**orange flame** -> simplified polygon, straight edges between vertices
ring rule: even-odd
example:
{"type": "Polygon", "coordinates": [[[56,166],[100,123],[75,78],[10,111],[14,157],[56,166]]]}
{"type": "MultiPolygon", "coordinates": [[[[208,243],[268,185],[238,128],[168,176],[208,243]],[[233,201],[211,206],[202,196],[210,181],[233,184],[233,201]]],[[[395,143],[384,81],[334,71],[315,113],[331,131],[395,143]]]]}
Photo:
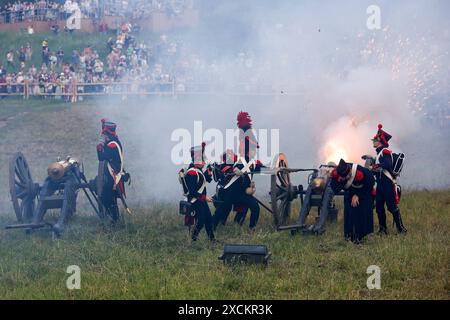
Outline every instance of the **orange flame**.
{"type": "Polygon", "coordinates": [[[338,163],[341,158],[344,159],[348,159],[348,153],[344,147],[337,141],[329,141],[325,144],[324,151],[325,157],[327,163],[332,161],[333,162],[338,163]]]}

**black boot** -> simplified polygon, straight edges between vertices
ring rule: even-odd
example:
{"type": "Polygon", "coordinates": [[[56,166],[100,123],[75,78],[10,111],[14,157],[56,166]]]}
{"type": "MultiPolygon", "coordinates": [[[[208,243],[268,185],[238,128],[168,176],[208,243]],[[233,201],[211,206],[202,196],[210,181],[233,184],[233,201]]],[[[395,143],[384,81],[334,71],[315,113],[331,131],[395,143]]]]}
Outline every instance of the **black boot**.
{"type": "Polygon", "coordinates": [[[404,226],[402,222],[401,213],[400,215],[400,210],[396,210],[393,214],[393,218],[397,229],[398,233],[407,233],[407,229],[404,226]]]}
{"type": "Polygon", "coordinates": [[[387,227],[385,226],[380,225],[378,233],[378,235],[387,235],[388,233],[387,227]]]}
{"type": "Polygon", "coordinates": [[[191,237],[192,241],[195,242],[199,239],[198,238],[200,231],[197,227],[198,226],[195,226],[192,232],[191,237]]]}
{"type": "Polygon", "coordinates": [[[378,234],[381,235],[387,235],[388,233],[386,218],[386,215],[384,211],[382,212],[377,212],[378,219],[379,225],[379,229],[378,234]]]}
{"type": "Polygon", "coordinates": [[[216,241],[215,236],[213,231],[213,227],[212,226],[206,229],[208,237],[211,242],[215,242],[216,241]]]}

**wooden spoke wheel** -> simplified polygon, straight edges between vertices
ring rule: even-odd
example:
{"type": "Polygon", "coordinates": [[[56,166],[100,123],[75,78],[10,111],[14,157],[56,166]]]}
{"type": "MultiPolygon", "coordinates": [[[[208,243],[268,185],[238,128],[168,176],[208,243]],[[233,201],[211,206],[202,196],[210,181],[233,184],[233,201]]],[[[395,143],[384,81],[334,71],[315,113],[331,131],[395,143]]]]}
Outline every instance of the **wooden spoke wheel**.
{"type": "MultiPolygon", "coordinates": [[[[291,209],[291,201],[296,198],[297,194],[295,190],[297,188],[291,185],[290,172],[280,170],[271,176],[271,192],[270,190],[272,212],[275,226],[278,227],[287,223],[288,223],[291,209]]],[[[275,157],[273,165],[274,170],[285,168],[288,169],[288,162],[285,154],[281,153],[275,157]]]]}
{"type": "Polygon", "coordinates": [[[32,177],[28,164],[23,154],[19,152],[14,155],[10,162],[9,169],[9,186],[11,199],[18,222],[23,223],[31,221],[34,213],[36,197],[39,191],[39,185],[34,183],[32,177]]]}

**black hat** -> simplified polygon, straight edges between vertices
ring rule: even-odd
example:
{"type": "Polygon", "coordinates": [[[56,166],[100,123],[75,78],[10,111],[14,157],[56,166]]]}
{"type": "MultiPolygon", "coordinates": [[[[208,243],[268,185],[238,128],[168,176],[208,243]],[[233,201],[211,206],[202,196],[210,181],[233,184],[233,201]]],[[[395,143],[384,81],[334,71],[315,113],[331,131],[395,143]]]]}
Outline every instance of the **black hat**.
{"type": "Polygon", "coordinates": [[[111,136],[115,136],[117,135],[116,132],[117,127],[116,123],[109,121],[108,121],[105,119],[101,119],[102,127],[102,132],[103,134],[107,134],[111,136]]]}
{"type": "Polygon", "coordinates": [[[344,159],[340,159],[340,161],[337,167],[336,168],[337,174],[341,177],[346,177],[350,171],[350,165],[343,160],[344,159]]]}
{"type": "Polygon", "coordinates": [[[195,163],[199,160],[203,161],[204,159],[204,153],[206,144],[204,141],[200,146],[196,146],[191,148],[190,150],[192,162],[195,163]]]}
{"type": "Polygon", "coordinates": [[[378,127],[378,131],[377,133],[372,140],[373,141],[380,141],[384,146],[388,147],[389,145],[389,140],[393,137],[382,129],[382,124],[379,124],[378,127]]]}

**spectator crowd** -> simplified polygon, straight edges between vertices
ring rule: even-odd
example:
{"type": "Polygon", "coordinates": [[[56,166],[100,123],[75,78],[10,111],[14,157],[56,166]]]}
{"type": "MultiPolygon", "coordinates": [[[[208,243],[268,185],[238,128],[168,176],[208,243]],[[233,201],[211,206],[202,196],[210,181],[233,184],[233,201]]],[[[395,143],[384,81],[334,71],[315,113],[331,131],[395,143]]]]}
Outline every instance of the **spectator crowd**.
{"type": "Polygon", "coordinates": [[[137,41],[138,27],[126,21],[119,26],[115,35],[109,37],[105,44],[106,48],[97,48],[91,45],[66,53],[63,48],[53,47],[48,39],[43,39],[40,48],[33,48],[28,42],[15,50],[9,50],[0,62],[0,93],[24,93],[24,83],[28,83],[28,95],[49,94],[59,95],[63,93],[69,94],[75,90],[74,83],[78,83],[76,90],[80,93],[106,93],[117,88],[121,90],[140,92],[178,92],[211,90],[211,84],[222,82],[234,83],[245,82],[247,87],[257,83],[262,75],[255,70],[264,70],[250,52],[239,52],[229,61],[219,63],[213,59],[208,59],[199,52],[195,45],[169,35],[163,34],[151,41],[137,41]],[[40,59],[32,58],[36,54],[40,55],[40,59]],[[227,75],[232,75],[233,79],[226,79],[227,75]],[[34,64],[37,60],[42,61],[38,64],[34,64]]]}
{"type": "MultiPolygon", "coordinates": [[[[299,92],[310,79],[306,67],[320,68],[324,61],[323,57],[316,57],[305,51],[291,52],[280,47],[268,52],[254,52],[250,50],[240,49],[238,45],[230,49],[226,44],[219,48],[212,48],[207,44],[183,40],[174,35],[160,34],[158,38],[146,41],[138,40],[139,26],[126,21],[118,26],[116,34],[106,33],[110,36],[100,48],[90,44],[67,53],[48,39],[43,39],[40,46],[33,47],[28,43],[22,44],[17,48],[9,50],[0,60],[0,98],[7,94],[24,94],[25,90],[30,95],[49,95],[62,96],[69,101],[73,93],[98,94],[117,93],[149,93],[218,92],[270,94],[274,93],[279,94],[299,92]]],[[[136,0],[122,1],[104,0],[111,5],[101,7],[107,15],[121,15],[121,20],[127,21],[144,16],[148,13],[157,10],[176,15],[193,3],[183,0],[152,0],[146,1],[136,0]]],[[[78,8],[86,15],[96,17],[99,8],[97,0],[85,0],[47,1],[42,0],[34,2],[17,2],[7,6],[11,12],[22,12],[23,18],[30,9],[39,15],[40,8],[52,7],[64,17],[69,15],[78,8]]],[[[369,58],[344,41],[339,55],[328,57],[330,61],[326,68],[331,76],[350,70],[362,60],[369,58]]],[[[441,97],[425,113],[427,118],[441,126],[443,121],[449,126],[449,106],[446,97],[441,97]]],[[[276,33],[281,28],[276,27],[276,33]]],[[[422,114],[426,110],[419,110],[422,114]]]]}
{"type": "Polygon", "coordinates": [[[89,84],[81,86],[77,89],[86,92],[102,92],[111,87],[106,84],[132,83],[141,84],[153,82],[158,82],[158,87],[151,90],[165,89],[163,84],[173,80],[166,69],[170,60],[169,54],[173,54],[173,43],[169,43],[167,36],[163,35],[154,47],[149,47],[143,42],[138,42],[133,34],[133,29],[131,23],[124,23],[119,30],[116,37],[110,37],[105,45],[107,46],[107,55],[102,57],[91,44],[67,54],[62,48],[52,48],[47,38],[43,40],[39,49],[42,63],[39,67],[31,63],[34,48],[28,43],[17,50],[9,50],[4,58],[5,64],[0,64],[0,93],[23,93],[25,82],[30,83],[29,94],[53,94],[70,93],[74,90],[73,86],[75,82],[89,84]],[[157,59],[153,49],[161,53],[161,59],[157,59]],[[161,64],[164,59],[165,65],[161,64]]]}
{"type": "Polygon", "coordinates": [[[163,12],[169,17],[173,17],[181,14],[187,9],[193,9],[193,0],[130,0],[126,1],[118,0],[39,0],[35,1],[12,1],[1,7],[0,8],[0,23],[9,23],[39,21],[65,20],[71,15],[78,11],[86,18],[97,19],[104,16],[124,17],[128,19],[135,19],[146,18],[155,12],[163,12]]]}

